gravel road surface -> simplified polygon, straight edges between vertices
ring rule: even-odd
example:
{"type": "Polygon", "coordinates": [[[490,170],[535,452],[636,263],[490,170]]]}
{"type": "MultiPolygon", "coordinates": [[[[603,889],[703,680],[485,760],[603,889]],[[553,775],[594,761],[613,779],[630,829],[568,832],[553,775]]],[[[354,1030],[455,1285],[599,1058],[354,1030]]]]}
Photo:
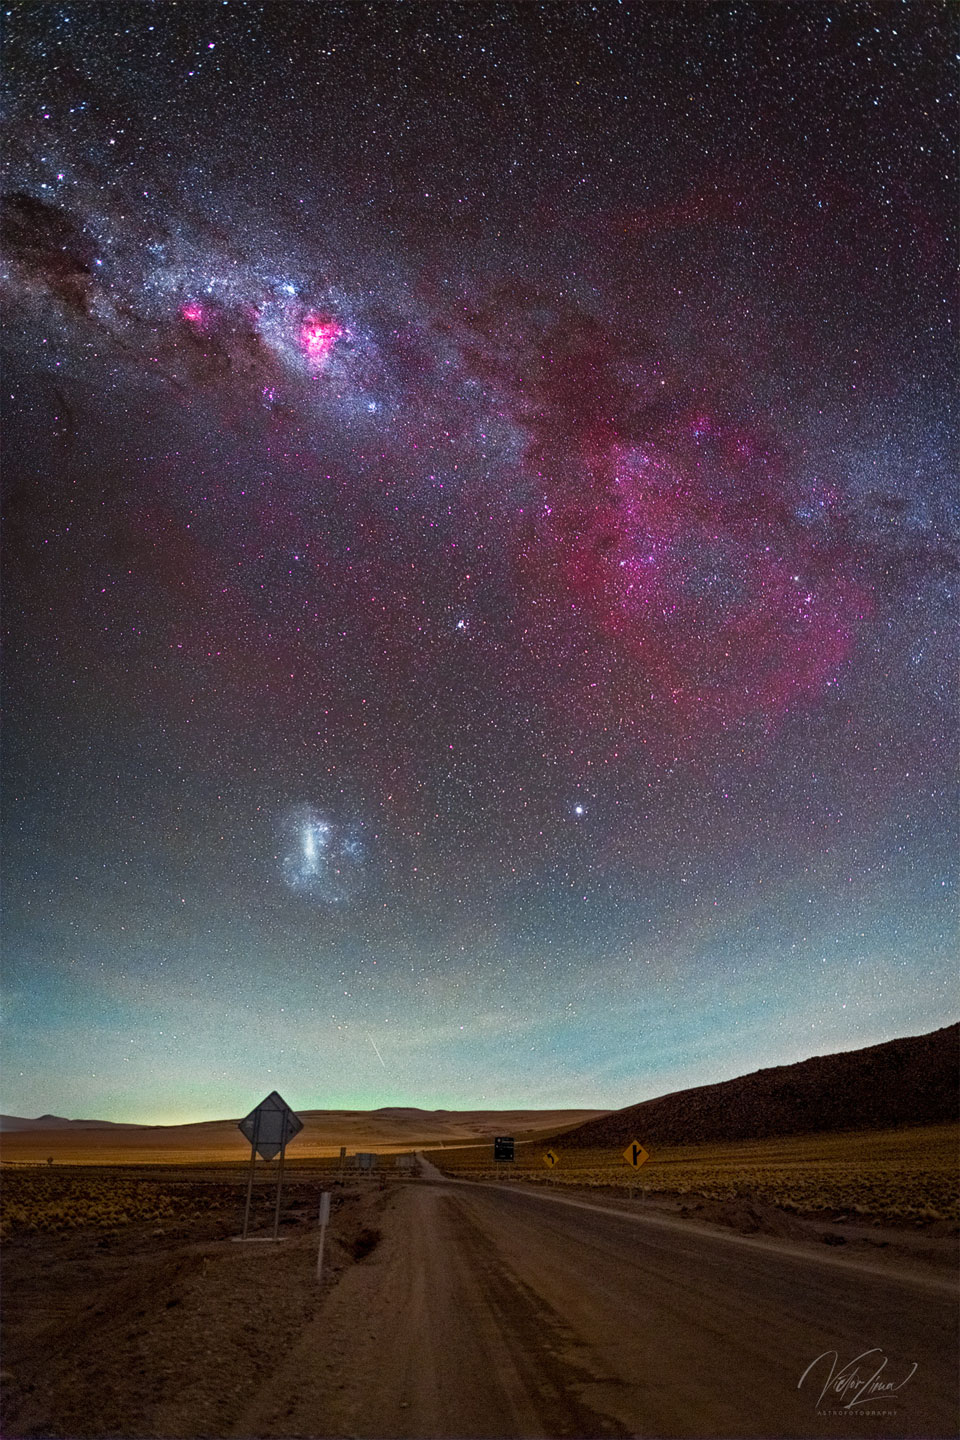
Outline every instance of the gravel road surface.
{"type": "Polygon", "coordinates": [[[424,1182],[403,1188],[385,1214],[381,1244],[333,1289],[266,1392],[231,1434],[406,1437],[541,1436],[951,1436],[957,1434],[957,1297],[952,1282],[937,1275],[886,1271],[809,1247],[722,1233],[661,1217],[638,1217],[520,1189],[453,1182],[424,1165],[424,1182]],[[860,1393],[842,1380],[853,1375],[897,1390],[860,1393]],[[833,1371],[835,1389],[821,1394],[833,1371]]]}

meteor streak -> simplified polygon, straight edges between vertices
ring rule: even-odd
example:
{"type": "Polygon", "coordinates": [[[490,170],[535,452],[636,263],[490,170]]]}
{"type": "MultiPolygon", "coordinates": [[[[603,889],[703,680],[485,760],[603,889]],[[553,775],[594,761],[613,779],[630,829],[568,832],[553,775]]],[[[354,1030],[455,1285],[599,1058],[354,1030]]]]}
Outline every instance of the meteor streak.
{"type": "Polygon", "coordinates": [[[383,1068],[386,1068],[385,1063],[377,1046],[372,1037],[368,1035],[367,1037],[373,1048],[383,1068]]]}

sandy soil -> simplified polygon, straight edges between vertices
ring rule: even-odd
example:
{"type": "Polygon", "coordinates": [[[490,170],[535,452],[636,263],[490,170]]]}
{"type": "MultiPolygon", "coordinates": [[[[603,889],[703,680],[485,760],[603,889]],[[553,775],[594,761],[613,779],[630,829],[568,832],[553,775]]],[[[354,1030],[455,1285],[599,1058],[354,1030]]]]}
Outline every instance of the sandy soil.
{"type": "Polygon", "coordinates": [[[957,1397],[955,1367],[956,1299],[948,1268],[957,1246],[949,1236],[905,1236],[868,1250],[852,1233],[840,1248],[809,1234],[777,1235],[748,1215],[733,1225],[662,1209],[640,1214],[640,1202],[604,1205],[527,1188],[390,1177],[383,1190],[375,1178],[337,1192],[323,1284],[315,1282],[317,1182],[291,1181],[281,1245],[235,1245],[241,1183],[223,1210],[176,1227],[127,1227],[107,1237],[90,1232],[12,1240],[5,1258],[4,1365],[8,1372],[3,1430],[5,1437],[396,1436],[943,1436],[955,1434],[957,1397]],[[919,1370],[897,1396],[838,1415],[816,1404],[819,1386],[797,1389],[803,1369],[820,1354],[835,1349],[842,1364],[870,1346],[881,1346],[898,1381],[914,1359],[919,1370]]]}
{"type": "MultiPolygon", "coordinates": [[[[285,1188],[280,1244],[237,1244],[245,1188],[238,1180],[228,1205],[206,1217],[164,1227],[129,1225],[106,1235],[94,1230],[11,1239],[4,1248],[3,1363],[3,1436],[217,1436],[231,1434],[238,1420],[262,1392],[342,1276],[378,1244],[380,1215],[403,1182],[391,1178],[386,1190],[376,1180],[359,1187],[335,1188],[321,1285],[316,1280],[318,1184],[294,1181],[285,1188]]],[[[261,1197],[259,1221],[251,1232],[270,1233],[270,1190],[261,1197]]]]}

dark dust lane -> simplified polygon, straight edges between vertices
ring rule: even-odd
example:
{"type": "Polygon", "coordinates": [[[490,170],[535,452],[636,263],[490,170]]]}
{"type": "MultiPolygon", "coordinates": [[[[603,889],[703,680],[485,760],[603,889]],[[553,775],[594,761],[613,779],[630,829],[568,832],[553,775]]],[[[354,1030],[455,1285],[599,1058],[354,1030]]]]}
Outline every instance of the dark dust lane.
{"type": "Polygon", "coordinates": [[[941,1281],[884,1275],[797,1255],[553,1202],[546,1197],[456,1184],[431,1184],[405,1188],[385,1218],[384,1239],[372,1256],[343,1279],[298,1347],[281,1382],[287,1404],[248,1417],[260,1435],[467,1436],[949,1436],[955,1435],[958,1397],[955,1369],[957,1302],[941,1281]],[[862,1360],[858,1373],[863,1380],[887,1357],[878,1382],[900,1384],[916,1361],[916,1373],[893,1395],[876,1391],[869,1401],[842,1410],[854,1392],[820,1398],[835,1351],[837,1371],[875,1346],[879,1352],[869,1370],[862,1360]],[[808,1366],[824,1355],[801,1387],[797,1385],[808,1366]]]}

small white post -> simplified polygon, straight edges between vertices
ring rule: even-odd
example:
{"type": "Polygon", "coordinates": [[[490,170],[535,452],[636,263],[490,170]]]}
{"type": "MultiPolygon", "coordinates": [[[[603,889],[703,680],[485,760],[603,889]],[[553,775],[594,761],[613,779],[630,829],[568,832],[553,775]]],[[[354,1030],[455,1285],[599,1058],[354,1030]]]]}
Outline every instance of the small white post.
{"type": "Polygon", "coordinates": [[[330,1214],[330,1192],[322,1192],[320,1198],[319,1217],[320,1235],[316,1275],[319,1283],[322,1273],[323,1257],[325,1238],[325,1233],[330,1214]]]}
{"type": "Polygon", "coordinates": [[[278,1239],[278,1232],[285,1153],[286,1138],[284,1138],[281,1143],[278,1173],[273,1236],[274,1241],[278,1239]]]}

